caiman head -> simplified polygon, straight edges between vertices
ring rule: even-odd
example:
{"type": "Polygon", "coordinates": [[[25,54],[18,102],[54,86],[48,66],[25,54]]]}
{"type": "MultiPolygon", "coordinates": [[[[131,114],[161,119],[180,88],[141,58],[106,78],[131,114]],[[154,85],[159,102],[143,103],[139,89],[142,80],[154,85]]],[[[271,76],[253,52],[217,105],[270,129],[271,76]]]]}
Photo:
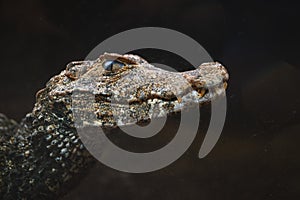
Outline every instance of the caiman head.
{"type": "MultiPolygon", "coordinates": [[[[111,127],[127,125],[167,115],[197,105],[212,101],[220,95],[224,94],[229,76],[224,66],[217,62],[204,63],[194,70],[182,72],[171,72],[155,67],[139,56],[127,54],[128,55],[122,55],[111,53],[106,53],[94,61],[79,61],[68,64],[66,69],[58,75],[52,78],[48,83],[46,88],[37,94],[37,101],[46,97],[55,103],[62,102],[69,110],[75,109],[84,111],[86,113],[87,110],[95,116],[95,120],[91,123],[105,127],[111,127]],[[75,104],[80,106],[75,108],[75,104]]],[[[82,123],[90,123],[85,121],[86,116],[82,116],[82,123]]]]}

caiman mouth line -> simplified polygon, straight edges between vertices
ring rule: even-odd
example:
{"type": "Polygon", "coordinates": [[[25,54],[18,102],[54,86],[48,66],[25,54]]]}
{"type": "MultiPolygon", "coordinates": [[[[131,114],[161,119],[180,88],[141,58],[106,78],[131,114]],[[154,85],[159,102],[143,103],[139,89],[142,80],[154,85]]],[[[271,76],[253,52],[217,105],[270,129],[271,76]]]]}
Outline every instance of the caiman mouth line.
{"type": "MultiPolygon", "coordinates": [[[[150,100],[161,100],[167,102],[173,102],[177,101],[179,103],[183,102],[182,101],[183,97],[192,92],[191,91],[190,89],[185,89],[187,90],[180,95],[181,96],[176,96],[173,92],[167,91],[160,95],[156,93],[151,93],[150,91],[150,94],[146,96],[144,93],[138,92],[136,96],[137,97],[131,98],[133,99],[116,100],[112,100],[112,94],[95,94],[95,101],[97,102],[101,102],[117,104],[123,105],[140,104],[144,102],[146,102],[150,100]]],[[[200,88],[192,90],[198,92],[198,97],[201,98],[206,94],[208,93],[208,89],[204,88],[200,88]]]]}

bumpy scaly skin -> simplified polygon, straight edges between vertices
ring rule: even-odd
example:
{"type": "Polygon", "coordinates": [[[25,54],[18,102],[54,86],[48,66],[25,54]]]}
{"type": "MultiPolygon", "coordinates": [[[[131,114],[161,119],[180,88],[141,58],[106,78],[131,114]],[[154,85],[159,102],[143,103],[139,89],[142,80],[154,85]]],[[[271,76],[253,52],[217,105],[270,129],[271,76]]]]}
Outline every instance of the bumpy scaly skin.
{"type": "Polygon", "coordinates": [[[52,199],[60,193],[65,192],[60,189],[63,184],[69,186],[68,181],[76,174],[82,173],[87,166],[91,164],[93,160],[78,138],[71,116],[71,110],[66,109],[67,104],[59,103],[48,98],[46,89],[41,95],[32,113],[26,115],[15,132],[4,137],[1,141],[1,175],[0,179],[2,183],[1,192],[2,199],[52,199]]]}
{"type": "Polygon", "coordinates": [[[79,177],[84,173],[85,169],[92,165],[95,161],[81,143],[74,124],[74,117],[72,112],[75,108],[80,113],[87,113],[87,108],[94,116],[93,120],[83,114],[77,122],[80,126],[92,125],[111,128],[136,123],[180,111],[194,104],[200,104],[208,102],[222,94],[228,78],[228,74],[225,68],[219,63],[205,63],[195,70],[179,73],[165,71],[154,67],[138,56],[130,55],[105,54],[95,61],[71,62],[64,71],[50,79],[45,88],[37,93],[37,100],[33,111],[26,116],[19,125],[13,121],[0,114],[0,165],[1,169],[0,180],[0,191],[1,199],[51,199],[67,190],[74,182],[74,178],[79,177]],[[88,107],[81,103],[88,95],[93,97],[92,107],[88,107]]]}

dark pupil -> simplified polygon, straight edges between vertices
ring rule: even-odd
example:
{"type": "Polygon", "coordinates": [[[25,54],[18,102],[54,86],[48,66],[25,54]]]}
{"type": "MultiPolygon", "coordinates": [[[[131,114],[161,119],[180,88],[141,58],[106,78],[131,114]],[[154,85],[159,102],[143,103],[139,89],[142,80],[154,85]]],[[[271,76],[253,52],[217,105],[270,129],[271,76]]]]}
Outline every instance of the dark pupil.
{"type": "Polygon", "coordinates": [[[116,69],[122,68],[124,65],[124,64],[118,61],[114,60],[115,61],[106,61],[103,63],[103,67],[105,70],[112,71],[116,69]]]}

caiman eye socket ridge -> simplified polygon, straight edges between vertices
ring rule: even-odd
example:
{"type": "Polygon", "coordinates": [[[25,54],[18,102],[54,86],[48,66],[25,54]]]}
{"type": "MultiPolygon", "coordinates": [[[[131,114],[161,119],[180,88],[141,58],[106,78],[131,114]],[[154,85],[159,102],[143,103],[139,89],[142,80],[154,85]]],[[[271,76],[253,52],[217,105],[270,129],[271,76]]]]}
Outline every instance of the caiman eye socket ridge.
{"type": "Polygon", "coordinates": [[[110,71],[116,71],[120,69],[126,65],[118,61],[114,60],[106,60],[108,61],[104,61],[102,65],[105,70],[110,71]]]}

